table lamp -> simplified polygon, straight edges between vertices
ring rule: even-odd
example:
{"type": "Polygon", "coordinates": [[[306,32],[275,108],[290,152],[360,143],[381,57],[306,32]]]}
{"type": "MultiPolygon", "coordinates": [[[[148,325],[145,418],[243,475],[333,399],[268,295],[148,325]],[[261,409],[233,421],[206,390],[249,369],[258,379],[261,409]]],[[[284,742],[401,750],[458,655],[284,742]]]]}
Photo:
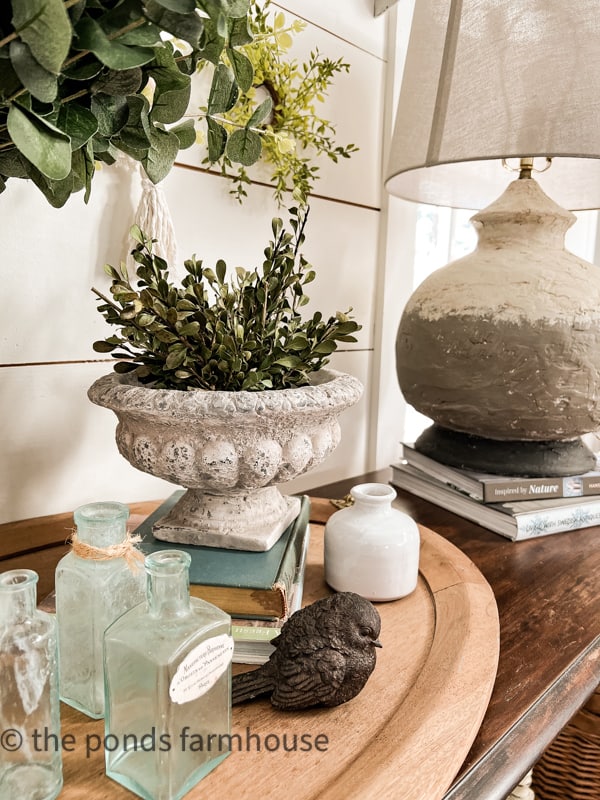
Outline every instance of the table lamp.
{"type": "Polygon", "coordinates": [[[401,317],[396,346],[398,382],[406,401],[434,422],[416,441],[416,448],[450,465],[503,474],[541,476],[573,475],[595,468],[595,457],[580,437],[600,428],[600,268],[566,251],[563,236],[576,219],[569,210],[600,208],[600,4],[593,0],[451,0],[416,0],[386,179],[388,192],[416,202],[471,209],[487,208],[471,217],[480,239],[476,251],[432,273],[412,294],[401,317]],[[512,163],[519,171],[516,179],[504,168],[512,163]]]}

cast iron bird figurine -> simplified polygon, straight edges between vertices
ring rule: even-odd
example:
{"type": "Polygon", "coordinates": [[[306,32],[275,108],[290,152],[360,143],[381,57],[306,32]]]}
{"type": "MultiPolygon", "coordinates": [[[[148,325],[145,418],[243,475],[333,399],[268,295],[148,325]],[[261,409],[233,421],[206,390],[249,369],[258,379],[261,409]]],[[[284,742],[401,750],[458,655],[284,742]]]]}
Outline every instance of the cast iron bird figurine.
{"type": "Polygon", "coordinates": [[[293,710],[317,706],[335,706],[354,698],[364,687],[376,664],[376,648],[382,646],[378,640],[381,624],[379,613],[369,601],[354,593],[340,592],[317,601],[293,614],[283,625],[280,633],[272,642],[275,648],[268,661],[256,670],[234,676],[232,683],[232,703],[236,704],[269,694],[271,704],[278,709],[293,710]]]}

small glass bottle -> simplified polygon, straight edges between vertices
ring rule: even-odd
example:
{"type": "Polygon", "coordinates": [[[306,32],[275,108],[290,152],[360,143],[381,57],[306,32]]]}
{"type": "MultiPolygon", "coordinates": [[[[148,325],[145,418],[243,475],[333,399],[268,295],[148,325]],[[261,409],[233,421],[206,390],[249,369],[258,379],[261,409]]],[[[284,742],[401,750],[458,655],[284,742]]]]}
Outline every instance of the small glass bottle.
{"type": "Polygon", "coordinates": [[[58,685],[56,621],[52,615],[36,609],[38,575],[33,570],[17,569],[0,573],[0,799],[5,800],[54,800],[59,794],[63,785],[58,685]]]}
{"type": "Polygon", "coordinates": [[[145,562],[147,577],[147,602],[129,611],[110,626],[105,635],[106,720],[106,775],[147,800],[178,800],[229,754],[231,743],[231,664],[233,645],[230,616],[211,604],[189,595],[189,553],[177,550],[163,550],[147,556],[145,562]]]}
{"type": "Polygon", "coordinates": [[[127,546],[126,525],[130,512],[126,505],[115,502],[98,502],[82,506],[73,513],[77,531],[77,542],[73,543],[73,550],[63,557],[57,566],[55,580],[60,662],[60,695],[62,700],[93,718],[102,718],[104,714],[103,638],[104,631],[118,616],[145,599],[145,579],[141,553],[139,565],[130,562],[118,552],[131,556],[132,545],[127,546]]]}
{"type": "Polygon", "coordinates": [[[324,561],[326,582],[336,591],[352,591],[372,601],[384,601],[397,599],[408,595],[416,588],[418,576],[420,538],[417,524],[406,514],[391,506],[396,496],[395,490],[387,484],[372,483],[357,485],[350,490],[355,504],[335,512],[326,523],[324,538],[324,561]]]}

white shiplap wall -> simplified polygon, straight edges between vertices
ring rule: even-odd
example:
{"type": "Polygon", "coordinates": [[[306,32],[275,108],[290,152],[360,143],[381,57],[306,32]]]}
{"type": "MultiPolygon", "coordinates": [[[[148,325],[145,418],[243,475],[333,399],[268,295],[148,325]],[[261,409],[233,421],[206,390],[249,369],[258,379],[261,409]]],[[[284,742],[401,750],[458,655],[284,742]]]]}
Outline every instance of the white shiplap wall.
{"type": "MultiPolygon", "coordinates": [[[[86,391],[93,380],[111,368],[92,351],[92,342],[108,333],[89,287],[108,285],[101,265],[120,260],[139,194],[138,179],[122,168],[103,169],[96,177],[89,206],[76,194],[63,209],[55,210],[27,182],[12,180],[0,198],[0,237],[3,244],[0,267],[0,522],[70,510],[82,503],[100,499],[129,501],[166,496],[174,487],[135,470],[117,452],[114,437],[116,418],[88,401],[86,391]]],[[[334,356],[331,366],[356,374],[366,387],[362,401],[342,417],[342,444],[322,466],[287,487],[295,492],[388,463],[399,428],[397,387],[390,377],[390,348],[382,352],[383,331],[398,324],[400,305],[384,291],[389,233],[382,232],[382,206],[385,202],[386,230],[390,213],[400,220],[397,232],[410,220],[410,212],[389,210],[381,189],[382,153],[389,123],[384,103],[387,94],[386,31],[390,16],[374,17],[371,0],[349,0],[325,3],[320,0],[282,0],[277,6],[308,21],[307,30],[297,37],[297,58],[316,46],[330,58],[342,57],[352,65],[349,75],[339,75],[322,113],[336,123],[339,143],[355,142],[361,152],[335,166],[324,158],[311,209],[305,253],[319,271],[311,293],[313,305],[328,313],[352,305],[363,326],[358,344],[334,356]]],[[[269,239],[271,217],[279,212],[267,187],[254,186],[242,207],[229,196],[225,180],[198,170],[199,154],[185,151],[164,184],[177,235],[180,261],[193,253],[209,262],[221,256],[230,264],[252,265],[269,239]]]]}

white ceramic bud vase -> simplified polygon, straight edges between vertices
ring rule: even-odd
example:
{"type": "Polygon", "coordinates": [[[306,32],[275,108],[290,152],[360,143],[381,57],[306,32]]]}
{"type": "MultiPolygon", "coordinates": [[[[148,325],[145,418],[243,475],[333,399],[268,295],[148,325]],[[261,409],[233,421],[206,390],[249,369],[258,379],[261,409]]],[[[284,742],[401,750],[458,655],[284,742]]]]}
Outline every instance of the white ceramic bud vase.
{"type": "Polygon", "coordinates": [[[326,581],[335,591],[352,591],[372,601],[386,601],[398,599],[411,593],[417,586],[420,539],[417,524],[406,514],[391,506],[396,496],[395,490],[387,484],[369,483],[352,487],[353,505],[335,512],[326,523],[324,560],[326,581]]]}

